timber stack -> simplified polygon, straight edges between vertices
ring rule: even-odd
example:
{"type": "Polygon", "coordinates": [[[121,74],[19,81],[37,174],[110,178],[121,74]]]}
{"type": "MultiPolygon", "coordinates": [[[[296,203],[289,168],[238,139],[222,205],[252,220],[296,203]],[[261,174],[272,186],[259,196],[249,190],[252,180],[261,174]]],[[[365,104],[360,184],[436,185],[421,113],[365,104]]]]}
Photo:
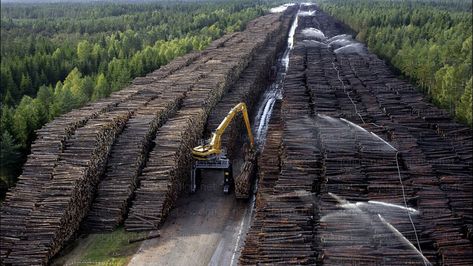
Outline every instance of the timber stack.
{"type": "Polygon", "coordinates": [[[271,165],[260,162],[259,173],[260,178],[255,217],[247,236],[240,261],[245,266],[259,263],[352,265],[371,264],[380,265],[385,264],[408,265],[417,264],[468,265],[473,263],[472,226],[472,158],[471,154],[472,142],[472,130],[456,122],[443,111],[430,104],[412,85],[396,77],[386,64],[366,49],[338,50],[335,40],[350,32],[340,23],[318,9],[315,13],[303,12],[299,17],[299,25],[296,31],[296,45],[290,56],[290,66],[285,81],[280,123],[272,123],[267,136],[276,135],[268,140],[261,156],[275,162],[271,165]],[[303,33],[305,28],[315,28],[326,34],[315,38],[303,33]]]}
{"type": "MultiPolygon", "coordinates": [[[[248,96],[241,92],[246,88],[240,85],[238,77],[245,77],[244,72],[255,64],[249,63],[260,58],[256,55],[260,53],[265,54],[267,62],[270,52],[262,52],[272,45],[272,37],[282,34],[284,26],[284,19],[278,16],[271,15],[271,20],[267,17],[255,20],[249,24],[247,30],[227,41],[228,42],[213,58],[191,73],[186,74],[187,79],[181,77],[180,81],[190,86],[197,80],[191,75],[196,75],[201,71],[208,74],[196,83],[193,89],[187,93],[181,108],[172,119],[157,131],[155,141],[156,145],[150,155],[139,181],[140,185],[135,192],[135,197],[132,203],[128,217],[125,222],[125,228],[131,231],[156,230],[171,209],[179,193],[185,186],[185,182],[190,172],[191,161],[192,161],[190,148],[196,146],[198,141],[201,137],[205,124],[212,110],[219,109],[218,104],[222,97],[227,100],[227,91],[232,88],[228,94],[233,101],[238,101],[232,95],[248,96]],[[182,132],[186,135],[179,136],[175,133],[182,132]],[[150,212],[151,208],[156,212],[150,212]]],[[[248,76],[250,80],[260,78],[257,71],[254,76],[248,76]]],[[[265,70],[259,65],[259,73],[265,70]]],[[[275,48],[268,51],[273,51],[273,58],[275,48]]],[[[246,89],[247,94],[251,90],[246,89]]]]}
{"type": "MultiPolygon", "coordinates": [[[[206,137],[210,137],[211,130],[216,129],[220,123],[234,106],[243,101],[247,106],[250,119],[255,118],[255,108],[258,101],[262,95],[262,92],[270,86],[270,78],[272,66],[278,63],[274,60],[278,57],[278,52],[282,51],[287,40],[287,33],[293,16],[286,16],[282,22],[282,26],[278,31],[273,33],[264,48],[256,54],[254,58],[240,76],[240,77],[219,102],[209,115],[206,126],[206,137]]],[[[235,197],[244,199],[249,197],[251,186],[255,172],[256,162],[255,154],[246,154],[245,148],[240,148],[249,146],[239,144],[248,142],[242,116],[239,114],[232,124],[229,125],[222,137],[222,146],[227,149],[227,155],[230,159],[234,159],[239,154],[245,154],[245,162],[240,169],[235,172],[239,173],[235,177],[235,197]]],[[[253,126],[254,121],[250,121],[253,126]]]]}
{"type": "MultiPolygon", "coordinates": [[[[23,171],[15,187],[8,192],[0,210],[0,215],[2,218],[2,225],[0,228],[0,258],[3,260],[11,251],[11,249],[24,233],[26,221],[31,212],[42,199],[41,194],[45,184],[52,178],[52,173],[60,155],[66,149],[66,141],[70,139],[78,128],[82,127],[91,119],[101,114],[115,110],[118,105],[130,101],[132,97],[139,96],[140,92],[147,89],[147,81],[151,82],[165,77],[182,68],[192,63],[195,58],[197,53],[193,53],[177,59],[171,62],[167,65],[151,73],[145,77],[137,78],[132,85],[120,91],[112,93],[110,97],[106,98],[94,103],[89,104],[82,108],[74,110],[55,119],[36,132],[37,138],[33,143],[31,147],[31,153],[23,167],[23,171]]],[[[220,39],[214,42],[219,43],[220,39]]]]}
{"type": "Polygon", "coordinates": [[[104,99],[64,115],[46,125],[40,130],[17,186],[9,192],[0,210],[2,217],[0,256],[3,264],[27,265],[46,264],[78,230],[81,224],[83,228],[96,231],[111,230],[124,221],[127,230],[150,230],[156,228],[169,211],[189,174],[190,150],[201,136],[209,113],[234,84],[256,55],[270,45],[271,39],[285,31],[283,22],[292,12],[281,14],[272,14],[261,17],[248,24],[246,31],[229,34],[214,42],[204,51],[190,53],[143,77],[135,79],[130,86],[104,99]],[[144,205],[148,216],[145,220],[141,219],[144,205]],[[128,210],[130,201],[132,208],[128,210]]]}

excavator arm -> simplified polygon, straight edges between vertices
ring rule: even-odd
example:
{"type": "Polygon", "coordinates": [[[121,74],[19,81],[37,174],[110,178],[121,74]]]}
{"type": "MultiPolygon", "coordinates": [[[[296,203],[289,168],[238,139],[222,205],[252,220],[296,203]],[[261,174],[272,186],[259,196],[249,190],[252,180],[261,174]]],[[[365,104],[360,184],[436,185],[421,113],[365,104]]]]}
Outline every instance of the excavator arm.
{"type": "Polygon", "coordinates": [[[251,148],[253,148],[254,144],[254,140],[251,128],[246,104],[242,102],[238,104],[230,110],[227,116],[223,120],[212,135],[212,136],[208,144],[203,145],[193,148],[192,153],[194,158],[198,160],[210,160],[216,158],[221,152],[221,138],[226,129],[238,113],[242,112],[244,121],[247,131],[251,148]]]}

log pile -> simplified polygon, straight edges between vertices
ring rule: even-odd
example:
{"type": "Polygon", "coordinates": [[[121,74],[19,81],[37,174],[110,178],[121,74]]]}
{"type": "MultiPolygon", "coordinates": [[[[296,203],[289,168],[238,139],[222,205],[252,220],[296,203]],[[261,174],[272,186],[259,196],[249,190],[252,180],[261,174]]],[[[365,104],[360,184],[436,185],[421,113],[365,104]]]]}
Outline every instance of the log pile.
{"type": "Polygon", "coordinates": [[[90,120],[102,114],[116,109],[118,105],[130,100],[137,94],[140,88],[139,86],[131,86],[121,91],[113,94],[108,98],[63,115],[46,125],[41,129],[36,132],[38,136],[36,140],[32,145],[32,149],[27,161],[24,165],[23,172],[14,188],[8,193],[0,211],[2,219],[2,225],[0,228],[0,241],[5,244],[0,246],[0,252],[2,261],[10,252],[12,248],[24,233],[26,221],[29,216],[39,202],[44,199],[41,195],[46,183],[51,180],[53,170],[56,166],[59,159],[59,155],[65,151],[66,147],[66,142],[74,135],[76,130],[82,127],[90,120]]]}
{"type": "MultiPolygon", "coordinates": [[[[33,145],[33,149],[17,187],[11,191],[2,207],[2,225],[0,232],[2,243],[0,251],[2,263],[25,264],[45,264],[77,230],[81,221],[87,214],[91,203],[93,210],[88,217],[85,227],[100,230],[112,228],[124,218],[127,202],[130,197],[154,139],[158,148],[153,150],[159,157],[161,167],[158,171],[163,180],[167,180],[170,188],[149,187],[164,200],[154,211],[150,203],[151,213],[166,214],[180,188],[180,183],[188,173],[189,149],[202,132],[207,115],[256,54],[268,42],[268,38],[281,30],[281,14],[272,14],[255,20],[244,33],[232,33],[213,43],[203,52],[189,54],[146,76],[135,80],[132,85],[108,98],[67,114],[51,122],[38,132],[38,138],[33,145]],[[101,185],[97,186],[105,170],[107,174],[101,185]],[[123,135],[113,144],[124,127],[123,135]],[[92,204],[97,189],[96,202],[92,204]]],[[[144,172],[154,171],[148,167],[144,172]]]]}
{"type": "Polygon", "coordinates": [[[240,259],[240,263],[244,264],[257,262],[260,254],[258,246],[260,245],[259,235],[262,224],[265,218],[265,212],[261,210],[266,206],[268,197],[269,197],[281,170],[281,160],[280,155],[282,139],[282,122],[280,114],[281,112],[281,101],[277,100],[274,106],[272,114],[269,122],[268,123],[268,131],[265,145],[262,150],[258,159],[258,191],[256,195],[256,212],[246,237],[245,242],[244,250],[241,255],[240,259]]]}
{"type": "Polygon", "coordinates": [[[175,91],[173,97],[163,97],[162,91],[160,97],[150,102],[144,107],[137,111],[129,120],[126,127],[111,148],[111,154],[107,164],[107,170],[103,178],[98,186],[94,201],[83,226],[90,231],[110,231],[115,229],[118,225],[122,223],[127,210],[128,202],[137,184],[137,178],[144,164],[149,147],[158,127],[165,123],[168,117],[173,115],[178,107],[184,96],[183,92],[175,91]]]}
{"type": "MultiPolygon", "coordinates": [[[[132,84],[137,85],[151,85],[155,84],[161,80],[178,71],[185,67],[187,67],[193,63],[201,57],[205,52],[192,52],[181,57],[175,59],[166,65],[159,68],[159,69],[152,72],[143,77],[135,78],[132,82],[132,84]]],[[[221,43],[222,39],[225,40],[225,38],[221,38],[214,42],[221,43]]]]}
{"type": "MultiPolygon", "coordinates": [[[[268,84],[270,71],[267,71],[274,65],[277,52],[281,50],[287,39],[287,30],[292,17],[286,16],[282,22],[282,27],[277,31],[272,33],[266,42],[265,47],[256,53],[253,59],[245,70],[241,73],[240,77],[213,109],[209,116],[206,127],[205,137],[210,137],[213,130],[215,130],[228,113],[229,110],[242,101],[247,105],[250,118],[254,117],[253,113],[257,102],[263,90],[268,84]]],[[[235,158],[235,152],[241,152],[237,145],[243,134],[247,133],[242,121],[241,115],[227,128],[222,138],[222,146],[226,147],[228,158],[235,158]]]]}
{"type": "MultiPolygon", "coordinates": [[[[245,244],[240,260],[240,264],[251,264],[262,263],[273,264],[277,263],[284,264],[313,264],[316,258],[313,243],[314,202],[312,200],[312,189],[319,173],[318,164],[321,155],[314,142],[314,125],[309,117],[310,113],[309,101],[310,97],[304,84],[305,75],[300,73],[304,68],[304,57],[299,53],[304,51],[296,47],[291,58],[291,66],[288,71],[284,85],[284,91],[282,111],[283,122],[282,139],[281,171],[273,182],[266,180],[264,184],[269,185],[263,193],[258,195],[258,205],[256,215],[245,244]]],[[[276,143],[271,141],[267,144],[270,150],[278,146],[276,133],[276,143]]],[[[272,130],[277,123],[278,116],[275,116],[272,130]]],[[[277,168],[272,168],[271,172],[275,173],[277,168]]],[[[263,156],[270,156],[263,151],[263,156]]],[[[263,166],[262,171],[269,169],[263,166]]],[[[274,133],[268,131],[269,136],[274,133]]]]}
{"type": "Polygon", "coordinates": [[[53,171],[51,180],[45,184],[40,196],[41,201],[36,204],[35,208],[26,219],[25,228],[20,238],[12,248],[11,254],[3,261],[7,264],[11,263],[17,265],[32,265],[45,264],[77,230],[81,219],[85,216],[93,195],[94,188],[104,170],[110,146],[123,127],[130,114],[126,109],[122,109],[103,114],[89,121],[87,125],[76,130],[75,134],[66,142],[66,150],[60,154],[57,164],[53,171]]]}
{"type": "Polygon", "coordinates": [[[254,179],[256,171],[256,153],[248,151],[245,157],[244,162],[238,174],[234,179],[235,187],[235,197],[238,199],[248,199],[250,195],[252,182],[254,179]]]}
{"type": "Polygon", "coordinates": [[[84,107],[61,116],[46,125],[36,132],[38,137],[31,146],[31,153],[23,167],[23,171],[15,187],[10,190],[7,194],[0,211],[0,215],[2,218],[2,225],[0,228],[0,242],[4,243],[0,247],[0,257],[3,258],[10,252],[10,248],[17,240],[24,229],[25,221],[28,216],[35,207],[35,204],[39,201],[43,185],[51,179],[52,172],[58,160],[59,154],[65,150],[65,143],[74,133],[76,129],[84,126],[88,120],[95,117],[101,113],[111,110],[119,103],[124,101],[137,92],[137,87],[133,86],[118,93],[114,93],[110,98],[84,107]]]}
{"type": "Polygon", "coordinates": [[[232,36],[223,45],[215,47],[213,52],[209,52],[204,58],[208,56],[208,59],[191,72],[183,74],[177,82],[182,86],[189,86],[193,88],[187,92],[180,109],[168,122],[158,129],[155,140],[156,145],[151,152],[142,174],[139,178],[139,186],[136,190],[128,217],[125,222],[125,228],[130,231],[156,230],[175,203],[177,196],[184,186],[190,171],[191,155],[191,148],[195,146],[203,131],[204,126],[210,112],[217,104],[221,98],[232,86],[254,58],[257,53],[266,49],[273,35],[280,34],[282,25],[280,16],[271,15],[257,20],[249,24],[246,31],[232,36]],[[203,74],[200,79],[193,76],[199,73],[203,74]]]}
{"type": "Polygon", "coordinates": [[[281,100],[276,100],[270,120],[268,124],[268,131],[265,144],[258,159],[258,192],[256,196],[256,208],[261,208],[266,203],[266,198],[271,192],[273,188],[281,170],[281,166],[282,162],[280,157],[282,141],[282,132],[283,126],[281,116],[281,100]]]}
{"type": "Polygon", "coordinates": [[[204,112],[200,109],[196,109],[191,112],[186,114],[179,111],[176,117],[170,118],[168,122],[160,128],[158,130],[155,141],[156,145],[150,154],[147,163],[139,180],[140,185],[135,192],[135,196],[128,217],[125,222],[126,229],[130,231],[156,230],[165,216],[172,207],[183,184],[183,177],[188,175],[187,168],[183,163],[190,161],[189,149],[193,143],[197,141],[195,136],[199,134],[199,129],[203,129],[203,126],[197,127],[204,119],[204,112]]]}
{"type": "MultiPolygon", "coordinates": [[[[396,123],[391,125],[393,142],[399,150],[404,151],[402,155],[409,170],[410,177],[415,180],[417,193],[416,197],[420,198],[417,204],[422,212],[427,231],[436,231],[431,236],[440,255],[439,260],[447,264],[458,264],[471,263],[471,238],[468,242],[468,227],[471,223],[472,212],[470,207],[473,203],[471,173],[471,156],[466,156],[464,150],[456,139],[451,137],[454,133],[449,134],[440,130],[438,124],[449,125],[452,132],[458,132],[458,139],[463,142],[463,147],[471,147],[471,131],[465,127],[455,123],[450,119],[445,119],[445,113],[425,102],[420,94],[410,85],[385,74],[378,74],[379,84],[364,77],[369,71],[353,64],[354,70],[363,82],[367,84],[367,89],[387,118],[378,120],[387,124],[396,123]],[[438,117],[437,124],[430,123],[427,114],[434,114],[438,117]],[[450,175],[456,175],[455,179],[449,179],[450,175]],[[450,241],[445,241],[446,237],[450,241]]],[[[378,60],[371,60],[368,65],[369,69],[386,69],[383,63],[378,60]]],[[[362,61],[358,58],[358,62],[362,61]]]]}
{"type": "MultiPolygon", "coordinates": [[[[334,53],[333,48],[323,45],[308,45],[301,33],[301,27],[315,27],[323,31],[328,38],[344,33],[334,20],[322,12],[317,12],[315,16],[299,18],[299,27],[296,33],[298,41],[291,55],[290,69],[284,85],[284,102],[295,99],[298,104],[282,112],[302,114],[297,106],[309,105],[309,118],[293,125],[289,115],[283,116],[283,146],[278,151],[283,153],[281,173],[274,176],[276,186],[260,182],[257,198],[262,200],[257,205],[254,223],[249,231],[240,260],[241,264],[272,263],[308,263],[308,261],[295,261],[298,255],[313,252],[308,258],[316,258],[316,263],[333,265],[394,264],[399,265],[426,264],[468,265],[473,263],[471,220],[472,216],[471,141],[471,129],[456,123],[442,111],[428,103],[414,87],[396,77],[381,59],[370,53],[334,53]],[[296,187],[317,195],[301,204],[281,198],[274,202],[268,199],[277,195],[277,185],[285,174],[285,167],[291,160],[290,155],[302,158],[306,152],[291,153],[291,128],[309,127],[312,120],[315,134],[303,141],[304,145],[313,147],[313,172],[308,168],[301,173],[291,175],[291,183],[287,182],[286,191],[296,187]],[[294,226],[301,217],[281,216],[270,213],[275,210],[284,212],[284,203],[295,209],[312,204],[314,220],[305,240],[311,240],[310,250],[301,239],[291,238],[295,244],[291,248],[283,243],[276,247],[285,250],[285,255],[280,255],[266,239],[281,237],[281,230],[274,231],[275,225],[288,225],[289,231],[297,231],[294,226]],[[303,175],[310,175],[314,181],[312,190],[303,185],[303,175]],[[296,87],[305,87],[297,98],[296,87]]],[[[298,136],[310,136],[309,131],[298,136]]]]}
{"type": "MultiPolygon", "coordinates": [[[[425,101],[420,94],[410,85],[403,81],[396,79],[383,62],[372,55],[364,56],[353,54],[336,59],[343,65],[349,65],[351,69],[345,69],[346,74],[345,83],[356,87],[356,92],[362,101],[358,106],[364,117],[371,117],[376,123],[388,129],[386,138],[392,138],[393,145],[402,151],[402,158],[407,167],[406,171],[408,176],[407,182],[411,182],[417,194],[411,193],[412,197],[421,198],[416,202],[422,213],[422,222],[420,226],[424,226],[426,232],[437,232],[428,236],[433,240],[422,241],[424,245],[437,251],[440,255],[439,261],[449,264],[462,264],[471,261],[471,245],[462,234],[463,228],[468,228],[468,216],[471,217],[471,211],[465,206],[471,206],[472,196],[466,193],[471,187],[471,167],[471,161],[464,151],[453,137],[449,139],[448,134],[439,130],[439,126],[428,121],[426,114],[431,114],[450,127],[452,131],[463,132],[459,137],[466,147],[471,147],[471,131],[465,127],[455,123],[442,112],[425,101]],[[442,186],[442,181],[447,173],[454,173],[460,177],[454,181],[466,186],[464,190],[457,187],[442,186]],[[460,221],[460,216],[464,222],[463,227],[460,221]],[[445,238],[451,239],[445,244],[445,238]],[[353,73],[356,78],[352,78],[353,73]]],[[[385,195],[375,193],[377,198],[389,198],[385,195]]],[[[402,202],[399,197],[389,199],[395,202],[402,202]]],[[[435,262],[435,256],[431,255],[435,251],[430,251],[431,261],[435,262]]],[[[393,189],[384,184],[383,190],[393,189]]],[[[424,246],[424,254],[428,252],[424,246]]],[[[374,131],[372,126],[366,126],[374,131]]]]}
{"type": "MultiPolygon", "coordinates": [[[[4,259],[9,253],[23,232],[27,217],[35,207],[35,204],[41,200],[40,196],[45,184],[51,179],[53,170],[58,160],[58,156],[65,150],[65,142],[74,134],[77,129],[82,127],[91,119],[96,117],[101,114],[115,110],[117,106],[130,100],[144,90],[147,90],[148,86],[142,86],[137,83],[117,92],[115,92],[110,96],[94,103],[89,104],[82,108],[74,110],[55,119],[36,132],[37,138],[33,143],[31,147],[31,153],[23,167],[23,171],[15,187],[8,192],[5,200],[0,210],[0,215],[2,218],[2,225],[0,228],[0,259],[4,259]]],[[[197,55],[193,54],[182,59],[178,59],[163,67],[149,74],[150,77],[163,78],[175,71],[191,63],[191,59],[197,55]]]]}
{"type": "MultiPolygon", "coordinates": [[[[269,69],[275,64],[275,59],[277,54],[282,48],[287,39],[287,32],[291,20],[291,16],[286,16],[282,22],[282,25],[277,32],[273,32],[270,37],[266,42],[263,49],[257,53],[246,69],[241,73],[240,77],[213,109],[208,117],[206,128],[206,137],[210,137],[211,130],[215,130],[227,114],[229,110],[242,101],[247,105],[250,118],[254,118],[254,112],[256,104],[264,88],[267,88],[270,73],[269,69]]],[[[240,114],[226,130],[222,138],[222,146],[226,148],[228,157],[232,159],[238,154],[242,152],[241,145],[242,140],[247,141],[246,130],[240,114]]],[[[248,198],[250,193],[251,185],[256,169],[256,161],[255,154],[247,154],[248,157],[235,177],[235,194],[236,198],[248,198]]]]}
{"type": "MultiPolygon", "coordinates": [[[[381,59],[370,53],[334,53],[333,48],[304,41],[306,37],[301,32],[306,27],[319,28],[328,38],[347,32],[344,26],[324,13],[317,12],[312,16],[301,16],[296,34],[297,43],[290,57],[290,67],[286,77],[282,104],[277,103],[269,127],[266,144],[259,160],[259,187],[254,221],[248,233],[240,260],[240,264],[423,264],[426,259],[432,264],[473,265],[473,234],[472,130],[455,122],[443,111],[428,103],[414,87],[396,77],[381,59]]],[[[76,233],[81,221],[87,217],[84,227],[96,230],[111,230],[126,217],[128,201],[133,200],[125,226],[128,231],[156,230],[172,207],[188,176],[191,161],[190,150],[201,136],[206,122],[212,130],[238,101],[246,101],[251,108],[267,75],[262,69],[269,67],[277,49],[275,42],[287,29],[286,16],[274,14],[254,20],[245,32],[230,34],[212,44],[203,52],[189,54],[146,76],[135,80],[132,85],[108,98],[62,116],[40,129],[17,186],[9,193],[1,208],[0,255],[2,264],[29,265],[45,264],[76,233]]],[[[226,141],[232,146],[242,129],[234,128],[226,141]]]]}

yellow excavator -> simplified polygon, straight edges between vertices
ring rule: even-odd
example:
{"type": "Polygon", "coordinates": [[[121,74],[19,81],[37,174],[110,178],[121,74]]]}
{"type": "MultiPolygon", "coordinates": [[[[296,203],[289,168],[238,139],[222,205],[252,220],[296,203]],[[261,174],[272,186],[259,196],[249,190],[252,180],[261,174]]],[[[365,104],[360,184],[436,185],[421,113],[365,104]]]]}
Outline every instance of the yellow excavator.
{"type": "MultiPolygon", "coordinates": [[[[197,188],[197,173],[199,169],[220,169],[224,170],[224,185],[223,189],[225,193],[229,193],[233,180],[231,161],[226,157],[226,151],[221,142],[222,135],[238,113],[242,113],[248,136],[250,147],[249,155],[247,154],[245,158],[246,160],[243,169],[248,168],[248,164],[249,162],[252,169],[254,162],[250,162],[254,157],[254,140],[251,128],[246,103],[239,103],[229,111],[227,115],[212,134],[212,137],[202,145],[193,148],[192,153],[194,160],[191,175],[191,192],[195,192],[197,188]]],[[[244,184],[244,188],[236,188],[237,197],[242,198],[247,197],[246,193],[241,194],[237,192],[243,190],[246,192],[248,185],[244,184]]],[[[237,180],[239,180],[247,177],[242,177],[237,180]]],[[[242,174],[240,172],[239,178],[242,174]]]]}

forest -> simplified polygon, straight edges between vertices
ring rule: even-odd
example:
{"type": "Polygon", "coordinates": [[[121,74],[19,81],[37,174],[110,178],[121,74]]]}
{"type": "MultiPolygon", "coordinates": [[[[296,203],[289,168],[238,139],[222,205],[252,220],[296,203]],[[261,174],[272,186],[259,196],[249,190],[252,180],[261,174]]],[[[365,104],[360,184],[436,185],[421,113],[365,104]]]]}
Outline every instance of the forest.
{"type": "Polygon", "coordinates": [[[213,40],[227,33],[242,30],[247,22],[264,13],[264,7],[257,2],[249,0],[239,1],[225,1],[213,0],[202,2],[136,2],[46,3],[38,4],[2,3],[1,14],[1,66],[0,70],[1,110],[1,153],[0,190],[13,185],[17,176],[21,173],[21,167],[29,151],[30,144],[35,139],[35,130],[40,128],[49,121],[62,114],[108,95],[112,92],[122,89],[135,77],[142,76],[160,67],[176,57],[194,50],[202,50],[213,40]]]}
{"type": "MultiPolygon", "coordinates": [[[[35,130],[62,114],[108,95],[125,87],[132,79],[157,69],[176,57],[194,50],[202,50],[213,40],[227,33],[243,29],[248,21],[264,13],[271,2],[272,7],[285,1],[251,1],[210,0],[197,2],[148,1],[132,2],[120,1],[63,3],[2,3],[1,13],[0,82],[1,115],[0,124],[0,192],[13,185],[35,137],[35,130]]],[[[459,120],[472,126],[472,23],[471,2],[466,0],[427,0],[405,1],[383,0],[319,0],[319,4],[323,10],[335,16],[358,32],[357,38],[367,44],[369,49],[385,59],[404,76],[413,82],[430,97],[435,104],[450,111],[459,120]]]]}
{"type": "Polygon", "coordinates": [[[377,0],[321,0],[320,4],[322,9],[341,20],[358,32],[357,39],[367,44],[369,49],[385,59],[404,76],[412,81],[429,96],[431,100],[439,106],[446,109],[460,121],[472,125],[472,3],[468,0],[429,0],[407,1],[377,0]]]}

